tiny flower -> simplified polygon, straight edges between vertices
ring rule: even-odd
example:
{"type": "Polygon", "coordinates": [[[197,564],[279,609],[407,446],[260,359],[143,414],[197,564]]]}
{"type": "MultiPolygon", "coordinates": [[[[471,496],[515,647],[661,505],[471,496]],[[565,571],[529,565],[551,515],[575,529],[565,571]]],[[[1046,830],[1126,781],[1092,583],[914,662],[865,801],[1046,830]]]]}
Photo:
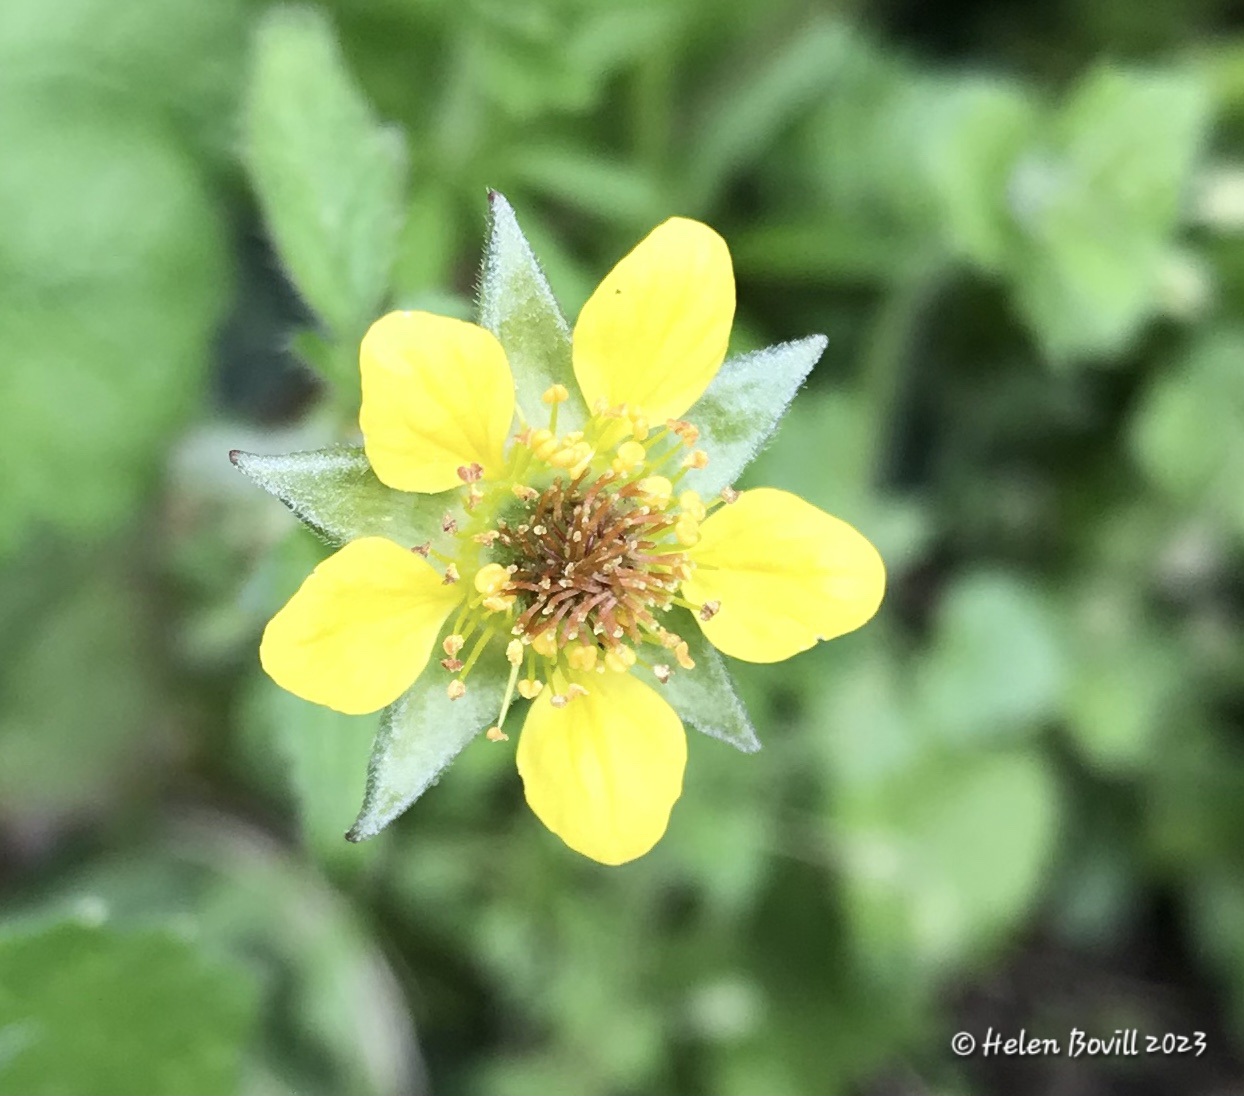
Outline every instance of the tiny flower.
{"type": "Polygon", "coordinates": [[[367,459],[378,480],[392,491],[431,495],[454,491],[460,511],[446,513],[440,529],[453,547],[405,546],[375,534],[352,540],[318,566],[266,628],[259,655],[270,677],[295,694],[346,713],[375,712],[397,702],[428,666],[439,640],[452,681],[436,685],[452,700],[463,698],[480,659],[491,657],[510,670],[508,689],[486,737],[499,742],[513,694],[530,701],[515,754],[528,805],[571,848],[609,865],[635,859],[659,841],[681,791],[687,750],[682,720],[674,707],[674,675],[694,674],[706,641],[728,656],[757,663],[776,662],[859,627],[873,616],[884,594],[884,566],[874,547],[852,527],[784,490],[726,488],[709,504],[685,484],[709,465],[715,432],[686,418],[723,363],[734,315],[734,279],[726,243],[706,225],[676,217],[659,226],[614,268],[583,307],[573,331],[571,362],[579,393],[545,375],[546,423],[517,421],[515,385],[505,348],[482,326],[424,312],[392,312],[371,325],[360,346],[362,401],[359,420],[367,459]],[[580,397],[584,421],[557,422],[580,397]]]}

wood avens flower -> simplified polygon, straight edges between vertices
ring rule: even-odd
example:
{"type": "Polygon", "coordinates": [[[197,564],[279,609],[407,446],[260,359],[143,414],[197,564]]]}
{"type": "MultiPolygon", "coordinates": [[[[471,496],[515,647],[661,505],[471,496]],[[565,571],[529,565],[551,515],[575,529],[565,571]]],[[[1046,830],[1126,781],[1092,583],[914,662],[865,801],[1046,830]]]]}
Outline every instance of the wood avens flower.
{"type": "Polygon", "coordinates": [[[259,653],[275,682],[301,697],[350,714],[387,709],[355,838],[374,833],[413,801],[466,742],[480,732],[500,743],[515,698],[530,700],[517,746],[517,764],[531,809],[572,849],[614,865],[644,854],[660,839],[681,790],[686,756],[684,720],[749,751],[759,747],[717,652],[753,662],[776,662],[860,626],[875,613],[884,592],[884,566],[874,547],[854,528],[786,492],[768,488],[737,492],[729,485],[767,435],[824,347],[822,338],[805,339],[723,363],[734,313],[734,282],[727,245],[704,224],[676,217],[659,226],[613,269],[586,303],[571,335],[505,201],[494,194],[492,234],[482,282],[480,326],[423,312],[393,312],[374,323],[360,345],[362,448],[271,458],[234,454],[235,463],[342,548],[322,563],[267,626],[259,653]]]}

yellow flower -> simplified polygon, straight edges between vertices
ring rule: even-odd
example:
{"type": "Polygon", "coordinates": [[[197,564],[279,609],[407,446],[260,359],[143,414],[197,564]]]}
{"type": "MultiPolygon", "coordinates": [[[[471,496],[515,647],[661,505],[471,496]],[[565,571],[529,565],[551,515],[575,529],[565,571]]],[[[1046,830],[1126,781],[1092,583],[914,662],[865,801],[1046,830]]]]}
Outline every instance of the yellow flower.
{"type": "Polygon", "coordinates": [[[439,662],[449,697],[462,696],[480,655],[495,645],[511,664],[510,686],[489,737],[498,742],[514,692],[532,700],[517,749],[517,764],[532,811],[569,846],[603,863],[620,864],[646,853],[662,835],[682,787],[687,745],[681,719],[657,690],[629,671],[639,662],[665,683],[672,673],[695,673],[687,642],[667,627],[671,606],[692,608],[707,640],[727,655],[754,662],[775,662],[859,627],[875,613],[884,594],[884,566],[874,547],[852,527],[779,489],[727,490],[710,503],[678,483],[712,455],[694,447],[700,432],[682,417],[705,391],[724,360],[734,312],[734,282],[727,245],[711,228],[677,217],[659,226],[610,272],[583,308],[573,332],[573,372],[590,416],[579,430],[558,434],[558,410],[571,394],[558,383],[545,392],[548,422],[514,427],[516,392],[505,352],[493,334],[476,325],[422,312],[393,312],[374,323],[361,344],[362,430],[367,458],[383,484],[409,493],[462,492],[462,519],[445,518],[457,554],[411,552],[380,536],[352,541],[320,565],[268,625],[261,646],[262,665],[276,682],[297,695],[351,714],[378,710],[397,700],[425,670],[440,637],[447,658],[439,662]]]}

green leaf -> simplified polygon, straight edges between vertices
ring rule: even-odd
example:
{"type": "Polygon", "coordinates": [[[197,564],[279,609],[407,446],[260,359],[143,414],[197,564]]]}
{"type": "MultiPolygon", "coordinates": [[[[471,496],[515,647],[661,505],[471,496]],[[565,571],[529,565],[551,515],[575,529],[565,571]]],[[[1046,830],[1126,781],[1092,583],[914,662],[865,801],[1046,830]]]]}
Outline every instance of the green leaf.
{"type": "Polygon", "coordinates": [[[406,547],[441,538],[441,521],[446,512],[454,510],[461,501],[451,492],[431,495],[403,492],[385,486],[374,474],[361,447],[337,446],[315,451],[269,456],[232,451],[229,456],[235,466],[266,491],[279,499],[303,522],[334,546],[366,536],[384,536],[406,547]]]}
{"type": "Polygon", "coordinates": [[[746,753],[755,753],[761,746],[746,710],[736,691],[732,677],[722,658],[705,638],[698,624],[686,609],[675,608],[666,616],[665,625],[685,640],[695,665],[694,670],[684,671],[675,666],[668,683],[661,685],[648,670],[640,668],[640,675],[666,699],[685,723],[746,753]]]}
{"type": "Polygon", "coordinates": [[[1018,163],[1008,186],[1013,215],[1021,236],[1008,263],[1019,305],[1053,360],[1119,353],[1158,306],[1162,270],[1178,220],[1180,204],[1205,137],[1210,105],[1201,81],[1189,73],[1129,71],[1104,65],[1083,80],[1064,107],[1044,148],[1031,149],[1018,163]]]}
{"type": "Polygon", "coordinates": [[[108,801],[140,771],[158,769],[161,752],[161,690],[155,662],[141,625],[141,609],[123,575],[95,560],[73,562],[53,555],[51,565],[40,572],[32,565],[11,569],[0,584],[0,620],[6,624],[0,660],[0,799],[5,811],[34,818],[81,811],[108,801]],[[31,587],[41,587],[39,599],[27,597],[31,587]],[[88,568],[85,579],[74,572],[88,568]]]}
{"type": "Polygon", "coordinates": [[[996,269],[1003,261],[1015,233],[1007,204],[1009,175],[1023,145],[1031,141],[1039,116],[1031,96],[1019,85],[970,76],[953,80],[919,81],[911,93],[920,100],[912,119],[916,127],[913,136],[920,160],[918,176],[924,205],[934,204],[938,229],[956,251],[984,268],[996,269]]]}
{"type": "Polygon", "coordinates": [[[529,423],[542,424],[548,419],[548,407],[541,402],[542,393],[553,384],[565,385],[571,397],[559,408],[559,428],[579,428],[587,416],[573,371],[570,329],[508,201],[500,193],[490,192],[490,229],[480,282],[479,323],[496,336],[505,349],[515,381],[519,410],[529,423]]]}
{"type": "Polygon", "coordinates": [[[734,482],[769,438],[806,377],[823,353],[828,341],[824,336],[814,335],[728,359],[708,388],[685,417],[701,430],[700,445],[711,457],[707,468],[689,471],[684,479],[687,488],[696,490],[707,500],[734,482]]]}
{"type": "Polygon", "coordinates": [[[804,24],[784,42],[760,51],[752,49],[753,56],[763,58],[763,64],[751,71],[733,72],[725,93],[715,97],[707,116],[691,129],[696,137],[681,159],[689,166],[686,187],[686,203],[691,209],[709,206],[736,170],[763,156],[775,139],[837,81],[840,67],[854,49],[854,36],[843,21],[819,17],[804,24]]]}
{"type": "Polygon", "coordinates": [[[148,0],[61,0],[54,9],[38,0],[8,0],[0,9],[0,69],[7,82],[16,79],[51,86],[77,85],[108,101],[110,111],[147,116],[153,124],[172,122],[179,137],[191,136],[222,157],[232,154],[233,125],[250,15],[248,0],[224,0],[206,5],[193,0],[162,0],[161,18],[154,20],[148,0]]]}
{"type": "Polygon", "coordinates": [[[917,666],[915,707],[920,721],[945,740],[965,742],[1019,733],[1059,712],[1067,682],[1067,667],[1050,607],[1040,592],[1006,575],[984,572],[966,575],[951,588],[939,609],[936,637],[931,649],[917,666]]]}
{"type": "MultiPolygon", "coordinates": [[[[331,27],[317,10],[279,7],[266,14],[257,36],[245,121],[246,161],[274,242],[299,291],[340,342],[355,344],[384,301],[404,217],[405,150],[399,131],[378,125],[365,99],[346,70],[331,27]]],[[[329,378],[349,388],[358,383],[352,375],[329,378]]]]}
{"type": "Polygon", "coordinates": [[[369,764],[363,806],[347,838],[352,841],[362,841],[379,833],[420,797],[473,738],[496,721],[505,689],[506,673],[483,659],[468,678],[466,696],[451,702],[446,691],[450,676],[433,663],[405,695],[385,710],[369,764]]]}
{"type": "Polygon", "coordinates": [[[109,1094],[187,1096],[236,1092],[255,1020],[255,990],[244,967],[210,958],[195,944],[161,931],[122,932],[110,927],[68,922],[0,934],[0,1091],[55,1096],[73,1092],[109,1094]]]}
{"type": "Polygon", "coordinates": [[[1133,773],[1153,757],[1162,733],[1192,697],[1183,695],[1181,688],[1195,679],[1183,646],[1162,637],[1149,621],[1131,584],[1118,589],[1084,589],[1073,592],[1073,604],[1065,611],[1073,628],[1070,675],[1064,724],[1071,738],[1090,763],[1107,772],[1133,773]]]}
{"type": "Polygon", "coordinates": [[[364,783],[375,729],[371,718],[345,715],[323,706],[308,703],[278,687],[265,677],[257,676],[247,701],[246,717],[277,749],[285,763],[283,773],[295,796],[304,841],[323,861],[358,859],[358,852],[341,839],[355,815],[364,783]]]}
{"type": "Polygon", "coordinates": [[[1238,470],[1244,460],[1244,376],[1240,364],[1244,357],[1244,330],[1227,328],[1207,334],[1196,344],[1180,366],[1157,377],[1145,395],[1131,425],[1130,447],[1137,462],[1150,481],[1188,510],[1226,523],[1239,536],[1244,536],[1244,494],[1240,491],[1238,470]]]}
{"type": "Polygon", "coordinates": [[[0,552],[20,542],[37,523],[88,540],[111,532],[128,520],[160,478],[160,454],[199,396],[214,331],[229,292],[217,211],[203,184],[197,164],[147,120],[113,109],[94,92],[59,93],[18,85],[0,93],[0,146],[7,150],[0,188],[0,427],[0,552]]]}
{"type": "Polygon", "coordinates": [[[1059,791],[1045,762],[1035,755],[1020,753],[977,757],[919,771],[866,797],[840,797],[831,818],[832,835],[841,855],[849,915],[861,957],[871,966],[901,980],[911,979],[914,966],[945,969],[994,947],[1028,912],[1048,869],[1057,836],[1059,791]]]}

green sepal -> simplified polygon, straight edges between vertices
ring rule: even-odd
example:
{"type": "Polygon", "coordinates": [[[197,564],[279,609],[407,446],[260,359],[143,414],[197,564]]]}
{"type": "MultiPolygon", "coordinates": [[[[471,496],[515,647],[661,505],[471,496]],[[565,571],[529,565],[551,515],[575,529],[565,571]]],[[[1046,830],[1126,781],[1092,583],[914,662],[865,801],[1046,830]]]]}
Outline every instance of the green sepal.
{"type": "Polygon", "coordinates": [[[441,520],[445,514],[457,508],[460,501],[454,493],[422,494],[403,492],[387,487],[376,477],[361,447],[335,446],[320,450],[272,456],[231,451],[230,461],[251,480],[284,503],[306,525],[334,546],[363,537],[384,536],[406,547],[431,541],[435,544],[442,535],[441,520]]]}
{"type": "Polygon", "coordinates": [[[684,671],[674,665],[669,681],[662,685],[647,668],[637,667],[636,673],[659,692],[684,722],[705,734],[727,743],[745,753],[755,753],[762,748],[747,712],[735,689],[732,677],[721,656],[705,638],[698,624],[687,610],[675,607],[664,619],[663,625],[687,641],[690,656],[696,664],[694,670],[684,671]]]}
{"type": "Polygon", "coordinates": [[[723,366],[706,391],[684,417],[700,429],[699,445],[710,455],[709,465],[702,470],[690,470],[685,478],[685,487],[698,491],[706,500],[732,484],[771,436],[799,388],[822,355],[828,340],[820,334],[775,345],[730,359],[723,366]]]}
{"type": "Polygon", "coordinates": [[[467,693],[456,701],[448,699],[447,686],[451,678],[433,663],[406,694],[385,710],[369,763],[364,801],[356,822],[345,837],[354,843],[375,836],[408,809],[432,784],[469,742],[497,719],[508,674],[501,669],[502,661],[494,658],[476,666],[467,680],[467,693]]]}
{"type": "Polygon", "coordinates": [[[585,423],[587,414],[573,372],[570,328],[507,199],[495,191],[489,193],[490,211],[488,240],[480,278],[479,323],[496,336],[505,350],[514,377],[519,411],[529,424],[544,424],[550,409],[541,402],[541,395],[553,384],[565,385],[570,397],[559,409],[559,429],[577,429],[585,423]]]}

